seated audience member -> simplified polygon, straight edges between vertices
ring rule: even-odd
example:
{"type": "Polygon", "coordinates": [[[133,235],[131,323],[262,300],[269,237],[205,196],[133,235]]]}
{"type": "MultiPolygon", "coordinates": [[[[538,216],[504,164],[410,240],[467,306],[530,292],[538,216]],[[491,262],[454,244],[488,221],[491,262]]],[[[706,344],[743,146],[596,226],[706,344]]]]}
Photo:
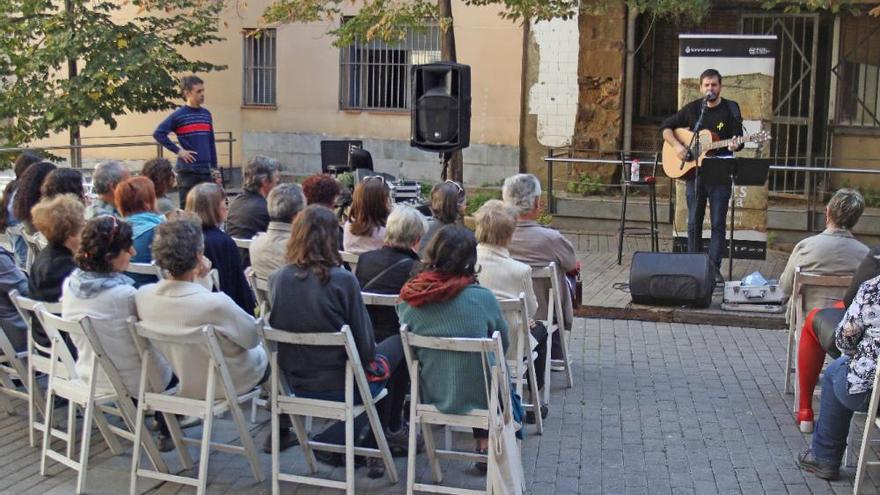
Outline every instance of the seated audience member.
{"type": "MultiPolygon", "coordinates": [[[[489,289],[500,299],[518,298],[520,293],[525,293],[526,310],[531,334],[537,345],[533,350],[530,342],[526,342],[524,349],[528,352],[534,350],[537,354],[535,361],[537,386],[540,390],[544,385],[544,371],[546,363],[546,351],[547,329],[542,323],[534,321],[532,317],[538,309],[531,276],[532,271],[530,266],[511,258],[507,248],[517,225],[517,211],[498,200],[489,200],[475,213],[477,248],[477,262],[480,285],[489,289]]],[[[515,359],[518,329],[521,322],[508,320],[509,325],[515,325],[516,333],[511,329],[510,349],[507,358],[515,359]]],[[[542,405],[542,415],[546,417],[547,407],[542,405]]]]}
{"type": "Polygon", "coordinates": [[[42,197],[42,185],[48,175],[57,168],[54,164],[47,162],[40,162],[27,168],[18,181],[19,182],[13,204],[13,212],[15,217],[22,223],[24,231],[29,234],[34,234],[37,230],[33,225],[31,212],[33,207],[41,201],[42,197]]]}
{"type": "Polygon", "coordinates": [[[146,162],[142,168],[141,175],[150,179],[153,183],[157,200],[157,204],[156,211],[162,215],[167,215],[178,210],[173,201],[167,194],[169,190],[176,185],[176,176],[174,172],[173,167],[167,159],[161,158],[154,158],[146,162]]]}
{"type": "Polygon", "coordinates": [[[16,264],[20,269],[26,269],[27,246],[21,234],[22,228],[21,222],[14,213],[14,199],[17,193],[23,173],[31,166],[42,161],[42,157],[37,153],[30,151],[23,151],[16,159],[14,165],[15,179],[6,184],[0,203],[0,232],[6,232],[11,244],[16,264]]]}
{"type": "Polygon", "coordinates": [[[305,201],[301,188],[298,184],[286,183],[275,186],[267,197],[268,211],[270,220],[266,232],[256,235],[250,247],[250,253],[251,267],[256,275],[261,278],[268,279],[269,275],[286,264],[286,255],[287,243],[290,237],[292,223],[295,218],[304,207],[305,201]]]}
{"type": "MultiPolygon", "coordinates": [[[[830,199],[825,209],[826,227],[823,232],[802,240],[796,244],[780,277],[778,284],[788,298],[792,295],[795,269],[799,266],[802,271],[830,274],[852,274],[870,249],[853,237],[851,230],[861,217],[865,204],[862,195],[853,189],[840,189],[830,199]]],[[[833,294],[838,293],[839,289],[818,289],[811,289],[806,295],[805,308],[830,307],[837,298],[833,294]]],[[[792,305],[795,300],[790,297],[786,312],[786,321],[794,317],[792,305]]]]}
{"type": "Polygon", "coordinates": [[[432,218],[428,220],[428,230],[421,243],[419,254],[423,254],[425,248],[437,231],[445,225],[454,224],[462,225],[466,204],[466,196],[463,187],[456,182],[448,180],[444,182],[435,184],[432,189],[430,207],[432,218]]]}
{"type": "Polygon", "coordinates": [[[128,169],[122,162],[111,160],[99,164],[94,171],[92,179],[94,192],[97,196],[93,202],[89,205],[85,212],[86,220],[102,215],[109,215],[121,217],[114,203],[114,190],[117,185],[130,177],[130,173],[128,169]]]}
{"type": "Polygon", "coordinates": [[[85,204],[87,204],[83,184],[83,178],[81,173],[77,170],[66,168],[57,168],[47,175],[41,187],[41,197],[46,199],[54,197],[61,194],[70,194],[76,196],[85,204]]]}
{"type": "MultiPolygon", "coordinates": [[[[139,351],[132,338],[127,322],[128,317],[136,316],[134,280],[123,274],[135,252],[131,226],[115,217],[104,215],[90,220],[83,230],[80,247],[75,256],[77,268],[64,282],[62,292],[62,316],[67,319],[90,318],[92,328],[100,341],[108,357],[118,371],[124,386],[132,397],[138,397],[141,370],[141,361],[139,351]]],[[[78,353],[75,368],[78,376],[84,380],[94,379],[98,394],[113,392],[112,386],[103,370],[97,377],[90,376],[94,350],[83,337],[71,336],[78,353]]],[[[150,383],[164,390],[172,382],[172,370],[163,359],[159,358],[152,363],[150,383]]],[[[157,422],[160,427],[159,446],[162,451],[172,450],[173,446],[162,415],[157,415],[157,422]]]]}
{"type": "MultiPolygon", "coordinates": [[[[558,274],[558,286],[560,287],[563,317],[562,322],[565,330],[571,330],[573,319],[573,308],[571,295],[564,274],[578,270],[578,263],[571,243],[558,231],[540,225],[537,221],[540,214],[541,183],[533,174],[518,174],[507,178],[504,182],[502,193],[504,202],[518,210],[518,223],[508,247],[510,257],[531,266],[544,266],[555,261],[558,274]]],[[[546,280],[534,281],[534,289],[538,303],[538,309],[534,317],[540,320],[547,319],[547,304],[550,285],[546,280]]],[[[562,357],[560,337],[563,335],[559,332],[554,335],[550,356],[555,359],[562,357]]]]}
{"type": "Polygon", "coordinates": [[[344,251],[358,255],[365,252],[381,248],[384,241],[386,220],[390,211],[390,199],[388,187],[381,176],[371,176],[365,178],[355,186],[349,217],[349,221],[345,223],[344,228],[343,245],[344,251]]]}
{"type": "Polygon", "coordinates": [[[27,278],[15,262],[14,255],[0,244],[0,327],[16,351],[24,351],[27,346],[27,326],[14,306],[9,295],[12,290],[17,290],[22,296],[28,296],[28,282],[27,278]]]}
{"type": "MultiPolygon", "coordinates": [[[[277,160],[263,155],[258,155],[250,160],[243,172],[243,192],[234,198],[229,205],[229,212],[226,222],[226,231],[232,238],[251,239],[259,232],[265,232],[270,222],[266,198],[271,190],[278,184],[280,166],[277,160]]],[[[241,249],[240,253],[244,268],[251,265],[247,249],[241,249]]]]}
{"type": "Polygon", "coordinates": [[[228,295],[248,314],[253,315],[255,306],[254,297],[245,277],[238,249],[231,237],[220,229],[220,225],[225,221],[228,211],[225,192],[219,185],[212,183],[200,183],[192,188],[187,196],[186,211],[196,216],[201,222],[204,235],[204,254],[211,262],[212,266],[218,270],[221,290],[228,295]]]}
{"type": "MultiPolygon", "coordinates": [[[[402,287],[411,276],[418,263],[417,252],[421,237],[427,229],[426,221],[422,214],[409,205],[397,204],[388,216],[383,249],[365,252],[360,256],[355,273],[363,292],[398,295],[402,287]]],[[[408,447],[408,428],[402,418],[404,400],[409,391],[409,373],[403,365],[392,376],[388,386],[389,396],[378,404],[382,416],[388,418],[388,423],[383,423],[390,446],[397,455],[405,454],[408,447]]],[[[399,334],[400,325],[395,309],[387,306],[367,306],[377,342],[399,334]]]]}
{"type": "MultiPolygon", "coordinates": [[[[406,283],[400,293],[401,303],[396,306],[401,324],[406,324],[414,334],[432,337],[481,338],[490,337],[496,331],[500,331],[505,352],[508,348],[508,328],[495,296],[488,289],[477,284],[476,279],[477,250],[475,237],[468,229],[454,225],[448,225],[441,228],[426,248],[421,272],[406,283]]],[[[431,404],[443,413],[460,414],[476,409],[487,409],[486,384],[478,378],[484,375],[482,360],[479,355],[437,350],[417,349],[421,369],[421,398],[424,403],[431,404]]],[[[486,453],[488,445],[488,431],[474,429],[478,453],[486,453]]],[[[475,467],[485,473],[486,463],[477,463],[475,467]]]]}
{"type": "MultiPolygon", "coordinates": [[[[31,210],[34,226],[47,238],[48,244],[35,258],[29,274],[28,289],[31,298],[39,301],[56,302],[60,300],[62,292],[62,283],[76,268],[74,256],[80,245],[80,235],[84,225],[83,213],[84,207],[77,197],[70,195],[59,195],[54,198],[42,201],[31,210]]],[[[49,341],[38,322],[34,320],[34,337],[41,345],[49,345],[49,341]]]]}
{"type": "MultiPolygon", "coordinates": [[[[120,214],[133,229],[133,245],[136,252],[130,261],[138,263],[148,263],[152,262],[151,246],[156,226],[165,221],[165,217],[156,211],[157,201],[152,181],[146,177],[141,176],[128,179],[119,183],[115,189],[114,199],[120,214]]],[[[157,281],[157,277],[143,274],[128,274],[135,281],[135,287],[139,287],[145,284],[157,281]]]]}
{"type": "Polygon", "coordinates": [[[832,362],[823,374],[820,404],[820,413],[812,438],[812,447],[800,455],[799,460],[802,469],[826,480],[838,479],[841,461],[847,446],[847,439],[852,417],[854,411],[866,412],[869,403],[876,371],[877,356],[880,351],[880,329],[876,315],[880,312],[880,276],[863,283],[834,334],[834,343],[843,354],[832,362]]]}
{"type": "MultiPolygon", "coordinates": [[[[327,174],[316,174],[306,179],[302,184],[303,190],[307,205],[318,204],[326,207],[332,210],[336,209],[336,202],[341,192],[340,183],[334,178],[327,174]]],[[[343,250],[343,243],[344,231],[340,224],[339,231],[339,250],[343,250]]]]}
{"type": "MultiPolygon", "coordinates": [[[[303,210],[294,220],[287,255],[288,265],[274,273],[269,281],[273,309],[284,307],[284,311],[271,311],[270,324],[273,328],[294,332],[337,332],[348,324],[374,396],[379,393],[404,356],[399,334],[376,344],[373,328],[361,296],[360,287],[354,275],[341,267],[341,259],[337,248],[337,221],[333,212],[322,206],[312,205],[303,210]]],[[[347,364],[346,351],[341,348],[317,348],[313,346],[282,345],[279,350],[279,364],[296,396],[338,401],[344,400],[345,371],[347,364]]],[[[344,424],[338,422],[320,436],[332,443],[344,443],[344,424]]],[[[384,474],[381,461],[368,460],[372,478],[384,474]]],[[[322,453],[318,456],[324,461],[338,463],[339,457],[322,453]]],[[[357,432],[367,424],[367,417],[361,414],[355,427],[357,432]]],[[[282,439],[290,436],[288,424],[283,424],[282,439]]],[[[387,423],[387,418],[379,417],[383,425],[387,423]]],[[[356,402],[360,402],[360,395],[355,392],[356,402]]]]}
{"type": "MultiPolygon", "coordinates": [[[[176,336],[196,335],[206,325],[211,325],[216,332],[236,393],[242,394],[251,390],[265,379],[268,361],[267,353],[261,344],[254,317],[240,308],[223,292],[212,292],[194,281],[204,275],[208,265],[202,260],[205,245],[202,230],[197,223],[186,219],[164,222],[157,227],[151,251],[157,264],[169,274],[169,278],[140,288],[135,295],[136,310],[143,323],[154,331],[176,336]]],[[[197,399],[205,398],[209,357],[207,351],[186,346],[162,345],[159,350],[167,359],[180,381],[179,396],[197,399]]],[[[222,396],[222,388],[218,386],[217,397],[222,396]]]]}

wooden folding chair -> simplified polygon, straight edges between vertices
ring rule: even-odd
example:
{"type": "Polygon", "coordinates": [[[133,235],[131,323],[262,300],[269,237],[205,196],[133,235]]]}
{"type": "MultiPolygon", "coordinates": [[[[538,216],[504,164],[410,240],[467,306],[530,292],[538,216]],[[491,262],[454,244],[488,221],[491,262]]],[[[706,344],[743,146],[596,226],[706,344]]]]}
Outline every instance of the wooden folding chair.
{"type": "Polygon", "coordinates": [[[249,250],[252,243],[252,239],[236,238],[234,237],[232,238],[236,246],[241,249],[249,250]]]}
{"type": "MultiPolygon", "coordinates": [[[[44,428],[40,472],[45,477],[47,459],[51,459],[77,471],[76,494],[81,493],[85,490],[93,420],[114,456],[123,452],[115,436],[133,441],[135,411],[131,396],[126,389],[116,368],[109,359],[91,325],[90,319],[86,317],[74,321],[63,319],[46,311],[38,303],[37,315],[51,342],[50,367],[46,398],[47,424],[52,422],[54,396],[58,396],[68,400],[68,420],[66,433],[52,428],[44,428]],[[74,363],[63,334],[77,338],[81,343],[92,347],[93,357],[88,365],[90,369],[90,379],[85,380],[77,375],[74,363]],[[78,461],[74,456],[77,405],[84,410],[80,451],[78,461]],[[65,455],[51,449],[51,437],[60,438],[68,443],[65,455]],[[97,378],[101,372],[107,377],[112,385],[112,390],[98,390],[96,386],[97,378]],[[112,426],[106,421],[105,412],[122,418],[127,428],[112,426]],[[63,365],[64,373],[57,373],[63,365]]],[[[167,467],[152,438],[148,435],[141,439],[150,461],[158,471],[167,472],[167,467]]]]}
{"type": "Polygon", "coordinates": [[[124,271],[135,274],[154,276],[161,279],[161,271],[157,265],[153,262],[147,263],[130,262],[128,268],[124,271]]]}
{"type": "Polygon", "coordinates": [[[529,327],[527,308],[524,293],[520,293],[518,298],[498,300],[500,307],[508,323],[509,335],[513,337],[514,345],[508,349],[507,358],[508,368],[514,370],[513,380],[516,386],[517,393],[521,398],[525,397],[523,392],[525,383],[529,383],[530,401],[521,403],[525,410],[532,411],[536,419],[536,430],[538,434],[543,434],[543,419],[541,415],[541,400],[536,378],[537,374],[530,342],[531,333],[529,327]]]}
{"type": "MultiPolygon", "coordinates": [[[[192,469],[193,465],[186,444],[200,445],[200,457],[198,474],[196,478],[140,468],[140,449],[134,449],[131,468],[130,493],[135,495],[137,478],[142,477],[195,486],[199,495],[206,494],[209,455],[212,449],[246,456],[256,481],[261,482],[263,478],[253,439],[246,425],[244,415],[239,405],[259,395],[260,387],[256,388],[242,395],[237,395],[228,368],[213,327],[208,325],[195,335],[170,335],[156,332],[131,317],[128,322],[133,328],[133,334],[141,340],[142,355],[142,366],[135,426],[135,438],[140,439],[144,436],[144,419],[147,411],[164,414],[173,441],[178,449],[185,469],[192,469]],[[210,357],[207,372],[205,399],[194,399],[176,396],[169,392],[159,393],[148,391],[147,380],[156,343],[171,346],[187,346],[207,352],[210,357]],[[242,446],[211,442],[214,417],[223,415],[227,410],[231,412],[242,446]],[[203,432],[201,440],[183,437],[175,415],[197,416],[203,420],[203,432]],[[218,377],[223,398],[216,399],[218,377]]],[[[181,377],[182,370],[174,370],[181,377]]]]}
{"type": "Polygon", "coordinates": [[[373,398],[350,328],[346,325],[338,333],[301,333],[278,330],[267,326],[263,328],[266,339],[272,347],[270,351],[272,429],[272,494],[280,494],[280,481],[340,489],[351,495],[355,494],[355,455],[378,458],[383,459],[388,478],[393,484],[398,481],[397,471],[374,404],[388,394],[385,388],[373,398]],[[318,346],[340,346],[345,348],[348,360],[345,372],[345,401],[341,402],[298,397],[283,393],[281,373],[278,364],[278,344],[318,346]],[[346,481],[339,481],[280,472],[280,461],[279,417],[284,413],[291,417],[298,440],[305,454],[307,463],[312,474],[318,471],[313,451],[318,450],[345,454],[346,468],[346,481]],[[316,417],[346,422],[346,445],[342,446],[309,439],[301,417],[316,417]],[[355,447],[354,419],[366,413],[378,448],[355,447]],[[354,399],[355,389],[361,398],[361,405],[355,405],[354,399]]]}
{"type": "MultiPolygon", "coordinates": [[[[206,277],[197,280],[194,282],[202,285],[206,288],[215,292],[221,292],[218,269],[212,268],[206,277]]],[[[168,274],[157,265],[160,280],[161,279],[169,279],[168,274]]]]}
{"type": "MultiPolygon", "coordinates": [[[[0,406],[10,415],[14,413],[13,407],[6,399],[7,397],[22,400],[29,404],[30,398],[29,389],[27,385],[28,369],[26,361],[28,356],[27,349],[20,351],[16,351],[11,341],[4,331],[0,330],[0,406]],[[23,385],[16,387],[12,381],[17,380],[23,385]]],[[[15,298],[18,297],[18,290],[12,290],[9,298],[16,304],[15,298]]],[[[25,331],[30,332],[30,324],[26,323],[25,331]]]]}
{"type": "MultiPolygon", "coordinates": [[[[492,420],[491,416],[497,409],[500,400],[507,412],[512,408],[506,367],[496,364],[486,367],[490,363],[504,363],[500,332],[494,332],[491,338],[444,338],[419,336],[410,332],[407,326],[403,324],[401,331],[403,347],[411,378],[410,411],[410,431],[407,476],[407,494],[411,495],[416,491],[434,493],[472,495],[483,493],[492,494],[493,476],[497,472],[493,456],[447,449],[440,450],[436,448],[431,430],[432,425],[490,429],[492,420]],[[484,370],[484,380],[488,380],[487,393],[488,409],[476,409],[464,414],[441,413],[434,405],[423,403],[420,395],[421,377],[418,356],[415,349],[428,349],[438,351],[467,352],[483,356],[484,370]],[[488,466],[485,492],[439,485],[443,481],[439,458],[470,462],[485,461],[488,466]],[[416,445],[417,431],[421,427],[434,484],[416,483],[416,445]]],[[[495,447],[493,437],[489,434],[489,451],[495,447]]]]}
{"type": "MultiPolygon", "coordinates": [[[[868,461],[866,457],[870,449],[870,445],[876,441],[873,437],[880,428],[880,420],[877,416],[880,403],[880,372],[875,372],[872,391],[866,418],[859,455],[854,483],[853,494],[857,495],[861,492],[867,468],[874,466],[880,466],[880,461],[868,461]]],[[[877,369],[880,370],[880,358],[878,358],[877,369]]],[[[853,445],[849,444],[847,449],[852,449],[853,445]]],[[[853,427],[851,423],[850,427],[851,431],[853,427]]]]}
{"type": "Polygon", "coordinates": [[[271,311],[271,301],[269,297],[269,287],[268,280],[258,276],[250,266],[245,272],[246,278],[254,294],[257,305],[261,311],[261,316],[265,318],[267,316],[262,311],[271,311]]]}
{"type": "Polygon", "coordinates": [[[548,332],[546,359],[544,389],[544,404],[549,405],[550,401],[551,365],[555,362],[551,360],[551,354],[553,334],[558,332],[563,356],[561,363],[564,368],[567,389],[574,385],[568,346],[568,333],[564,328],[564,314],[562,304],[562,289],[559,282],[558,269],[554,261],[545,266],[532,266],[532,279],[541,281],[549,286],[547,300],[547,318],[544,322],[548,332]]]}
{"type": "Polygon", "coordinates": [[[344,263],[345,263],[349,266],[351,273],[355,273],[359,258],[359,255],[351,253],[344,251],[339,251],[339,252],[344,263]]]}
{"type": "Polygon", "coordinates": [[[784,393],[794,392],[793,411],[798,412],[799,396],[797,358],[797,349],[799,344],[800,336],[807,314],[814,308],[807,308],[805,302],[807,294],[811,291],[819,288],[839,290],[839,298],[842,299],[845,291],[851,283],[852,275],[835,275],[804,271],[799,267],[795,267],[792,291],[791,295],[794,312],[790,318],[786,355],[784,393]]]}
{"type": "MultiPolygon", "coordinates": [[[[51,348],[40,344],[34,340],[33,320],[37,318],[36,311],[37,305],[42,305],[44,310],[57,315],[61,315],[61,302],[51,303],[37,301],[20,295],[16,289],[10,292],[10,299],[27,326],[27,370],[26,389],[28,393],[28,419],[29,441],[31,447],[36,447],[36,432],[43,432],[46,424],[37,420],[36,415],[37,410],[45,418],[45,398],[36,382],[36,373],[48,374],[50,370],[50,360],[51,348]]],[[[64,368],[60,368],[59,372],[65,372],[64,368]]]]}

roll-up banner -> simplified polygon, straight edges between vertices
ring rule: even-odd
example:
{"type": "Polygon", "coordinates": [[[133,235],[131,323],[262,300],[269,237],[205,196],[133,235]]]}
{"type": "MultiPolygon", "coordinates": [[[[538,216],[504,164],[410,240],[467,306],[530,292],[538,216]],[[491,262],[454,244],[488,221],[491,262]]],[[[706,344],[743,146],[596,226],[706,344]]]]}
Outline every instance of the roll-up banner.
{"type": "MultiPolygon", "coordinates": [[[[777,36],[727,35],[695,35],[679,34],[679,84],[678,99],[680,107],[691,101],[701,98],[699,76],[705,69],[714,68],[722,74],[721,97],[737,101],[742,113],[744,133],[749,134],[764,130],[770,130],[773,111],[774,70],[777,51],[777,36]]],[[[731,202],[736,202],[735,235],[735,257],[743,259],[765,259],[767,243],[767,184],[753,187],[737,186],[731,197],[731,202]]],[[[675,251],[687,251],[687,206],[684,181],[676,181],[675,219],[673,229],[675,251]]],[[[748,142],[742,151],[735,153],[739,157],[769,157],[769,147],[748,142]]],[[[705,249],[709,246],[710,230],[710,216],[707,210],[702,231],[705,249]]],[[[727,239],[730,235],[730,209],[725,223],[728,227],[727,239]]]]}

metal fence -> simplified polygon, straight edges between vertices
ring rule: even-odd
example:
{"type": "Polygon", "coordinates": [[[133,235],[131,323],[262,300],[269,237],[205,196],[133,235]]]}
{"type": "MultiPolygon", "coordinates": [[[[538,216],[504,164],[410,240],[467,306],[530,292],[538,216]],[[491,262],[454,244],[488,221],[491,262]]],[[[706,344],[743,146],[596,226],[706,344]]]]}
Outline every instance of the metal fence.
{"type": "Polygon", "coordinates": [[[440,28],[435,23],[422,30],[409,29],[403,41],[395,45],[390,45],[378,40],[367,42],[358,41],[349,46],[340,49],[340,85],[339,104],[341,109],[404,111],[410,109],[410,68],[414,65],[436,62],[440,60],[440,28]]]}

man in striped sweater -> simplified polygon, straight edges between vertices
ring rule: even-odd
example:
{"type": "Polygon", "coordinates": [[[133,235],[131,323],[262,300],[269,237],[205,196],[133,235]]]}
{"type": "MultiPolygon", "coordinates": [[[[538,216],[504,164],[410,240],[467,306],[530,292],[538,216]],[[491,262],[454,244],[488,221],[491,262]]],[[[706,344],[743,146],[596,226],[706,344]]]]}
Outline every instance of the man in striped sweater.
{"type": "Polygon", "coordinates": [[[220,175],[217,166],[217,157],[213,125],[211,113],[203,106],[205,98],[203,80],[193,74],[182,78],[182,90],[186,104],[176,110],[159,124],[153,135],[155,140],[177,156],[176,168],[180,206],[184,208],[186,196],[190,189],[199,183],[215,181],[222,185],[219,179],[220,175]],[[179,146],[172,142],[168,136],[172,131],[181,145],[179,146]]]}

